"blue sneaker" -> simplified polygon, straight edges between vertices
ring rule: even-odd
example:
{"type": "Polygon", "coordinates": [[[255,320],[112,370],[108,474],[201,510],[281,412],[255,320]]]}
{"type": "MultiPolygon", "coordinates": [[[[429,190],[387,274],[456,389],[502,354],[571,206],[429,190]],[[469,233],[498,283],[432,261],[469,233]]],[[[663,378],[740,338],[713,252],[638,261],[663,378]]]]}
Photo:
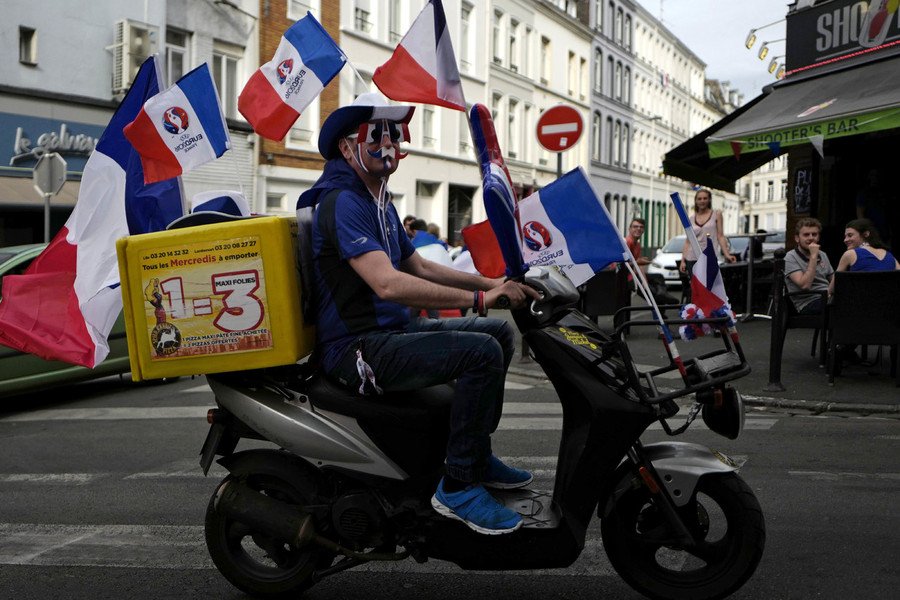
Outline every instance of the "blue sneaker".
{"type": "Polygon", "coordinates": [[[501,462],[497,457],[491,454],[488,459],[487,467],[484,478],[483,485],[488,488],[499,489],[512,489],[526,486],[532,482],[533,478],[532,474],[527,471],[510,467],[501,462]]]}
{"type": "Polygon", "coordinates": [[[478,533],[492,535],[511,533],[518,529],[522,524],[522,519],[520,515],[502,505],[488,493],[486,489],[480,484],[469,485],[462,491],[450,493],[444,491],[442,478],[431,501],[433,508],[441,515],[464,522],[467,526],[478,533]]]}

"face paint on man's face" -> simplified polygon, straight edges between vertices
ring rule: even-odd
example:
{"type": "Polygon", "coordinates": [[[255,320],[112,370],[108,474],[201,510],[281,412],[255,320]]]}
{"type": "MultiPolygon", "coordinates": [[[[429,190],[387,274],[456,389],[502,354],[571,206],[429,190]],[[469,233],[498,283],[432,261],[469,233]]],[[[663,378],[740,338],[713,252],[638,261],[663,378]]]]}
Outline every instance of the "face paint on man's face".
{"type": "Polygon", "coordinates": [[[399,160],[409,155],[399,150],[399,144],[409,140],[409,132],[406,124],[381,119],[382,120],[365,123],[360,126],[357,141],[368,146],[374,144],[378,144],[378,149],[373,151],[366,148],[366,152],[373,158],[395,158],[399,160]],[[387,138],[391,142],[392,148],[384,148],[387,138]]]}

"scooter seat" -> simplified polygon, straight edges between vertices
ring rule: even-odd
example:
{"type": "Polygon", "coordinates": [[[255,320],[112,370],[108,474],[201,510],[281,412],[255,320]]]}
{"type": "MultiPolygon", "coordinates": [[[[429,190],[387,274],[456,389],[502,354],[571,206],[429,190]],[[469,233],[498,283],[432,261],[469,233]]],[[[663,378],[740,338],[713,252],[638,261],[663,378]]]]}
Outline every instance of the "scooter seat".
{"type": "Polygon", "coordinates": [[[364,396],[344,386],[335,383],[323,376],[317,376],[311,384],[309,394],[316,409],[334,412],[378,425],[384,425],[413,430],[428,430],[437,425],[447,425],[449,421],[450,407],[453,397],[453,388],[447,384],[407,391],[386,393],[382,395],[364,396]]]}
{"type": "Polygon", "coordinates": [[[374,396],[361,396],[356,391],[329,381],[326,377],[319,375],[311,383],[308,392],[314,407],[320,411],[328,411],[355,418],[358,424],[377,446],[411,477],[434,472],[441,467],[445,458],[447,441],[449,436],[450,410],[453,398],[453,388],[449,385],[440,385],[427,388],[374,396]]]}

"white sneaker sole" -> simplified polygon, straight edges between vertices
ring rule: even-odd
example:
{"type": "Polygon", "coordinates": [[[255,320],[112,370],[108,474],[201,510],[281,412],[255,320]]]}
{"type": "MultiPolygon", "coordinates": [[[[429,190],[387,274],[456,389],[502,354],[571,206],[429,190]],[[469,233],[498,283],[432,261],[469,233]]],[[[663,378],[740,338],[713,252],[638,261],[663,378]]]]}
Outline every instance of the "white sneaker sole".
{"type": "Polygon", "coordinates": [[[523,521],[521,518],[512,528],[502,529],[488,529],[466,520],[454,513],[453,510],[446,506],[434,495],[431,500],[432,507],[441,515],[465,523],[471,529],[481,534],[490,535],[500,535],[514,532],[522,526],[523,521]]]}

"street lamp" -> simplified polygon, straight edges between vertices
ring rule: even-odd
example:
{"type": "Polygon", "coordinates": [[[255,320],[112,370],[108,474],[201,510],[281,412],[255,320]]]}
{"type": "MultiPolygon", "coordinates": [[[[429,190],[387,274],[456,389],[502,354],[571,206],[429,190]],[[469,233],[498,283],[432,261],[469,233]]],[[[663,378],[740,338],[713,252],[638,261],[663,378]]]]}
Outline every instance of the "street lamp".
{"type": "Polygon", "coordinates": [[[769,51],[768,44],[780,42],[785,41],[785,37],[781,39],[768,41],[763,42],[758,53],[758,57],[761,61],[765,59],[769,51]]]}
{"type": "Polygon", "coordinates": [[[760,30],[777,24],[786,20],[782,19],[775,22],[762,26],[758,28],[751,28],[745,41],[745,47],[750,50],[757,39],[756,32],[760,30]]]}
{"type": "MultiPolygon", "coordinates": [[[[784,55],[780,55],[772,58],[768,66],[768,72],[773,75],[779,67],[777,60],[786,56],[784,55]]],[[[783,70],[783,65],[782,68],[783,70]]]]}

